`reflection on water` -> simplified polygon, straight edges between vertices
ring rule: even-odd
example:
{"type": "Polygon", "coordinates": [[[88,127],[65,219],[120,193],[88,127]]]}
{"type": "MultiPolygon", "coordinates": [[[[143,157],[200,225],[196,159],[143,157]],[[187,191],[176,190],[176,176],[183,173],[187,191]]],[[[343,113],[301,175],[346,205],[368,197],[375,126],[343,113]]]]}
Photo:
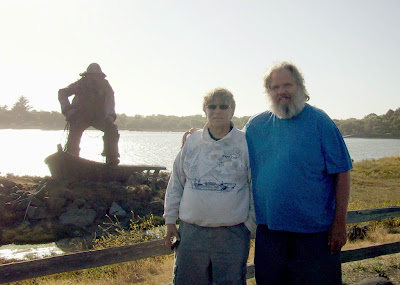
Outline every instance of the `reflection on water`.
{"type": "MultiPolygon", "coordinates": [[[[65,145],[66,139],[66,133],[62,131],[22,130],[0,130],[0,175],[5,175],[11,173],[18,175],[43,176],[51,175],[44,161],[45,158],[57,150],[57,144],[65,145]]],[[[168,170],[172,170],[173,162],[180,148],[183,132],[148,132],[120,131],[120,139],[119,144],[121,164],[140,165],[140,164],[165,166],[168,170]]],[[[83,133],[81,144],[81,157],[100,162],[105,162],[105,158],[101,156],[103,145],[102,132],[95,130],[88,130],[83,133]]]]}
{"type": "MultiPolygon", "coordinates": [[[[45,176],[50,175],[48,168],[44,161],[47,156],[55,152],[59,143],[64,145],[66,140],[66,133],[62,131],[22,130],[0,130],[0,175],[11,173],[18,175],[45,176]]],[[[121,135],[119,145],[121,157],[121,164],[139,165],[140,164],[165,166],[171,172],[175,157],[179,151],[183,132],[152,132],[120,131],[121,135]]],[[[345,141],[351,156],[355,162],[367,159],[377,159],[388,156],[396,156],[400,155],[400,139],[374,139],[346,138],[345,141]]],[[[87,130],[82,137],[81,146],[81,157],[95,161],[104,162],[105,160],[101,155],[103,145],[102,132],[95,130],[87,130]]]]}
{"type": "Polygon", "coordinates": [[[350,155],[354,161],[358,161],[370,159],[377,159],[385,157],[394,156],[400,156],[400,139],[376,139],[354,138],[344,138],[349,151],[350,155]]]}
{"type": "Polygon", "coordinates": [[[62,250],[58,248],[54,241],[53,243],[34,245],[26,244],[28,245],[13,245],[15,244],[4,245],[0,247],[0,258],[8,260],[12,259],[21,260],[29,260],[43,258],[61,254],[65,253],[62,250]]]}

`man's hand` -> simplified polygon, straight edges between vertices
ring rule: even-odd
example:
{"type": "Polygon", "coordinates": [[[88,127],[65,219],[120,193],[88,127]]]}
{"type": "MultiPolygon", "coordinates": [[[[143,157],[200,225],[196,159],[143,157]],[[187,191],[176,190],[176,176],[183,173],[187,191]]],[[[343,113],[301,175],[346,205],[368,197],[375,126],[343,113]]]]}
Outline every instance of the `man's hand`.
{"type": "Polygon", "coordinates": [[[191,128],[191,129],[185,132],[182,138],[181,150],[184,146],[188,135],[191,134],[196,131],[200,129],[198,128],[191,128]]]}
{"type": "Polygon", "coordinates": [[[329,231],[329,237],[328,244],[330,245],[330,249],[331,253],[334,253],[340,251],[342,247],[346,244],[347,240],[346,228],[345,225],[338,225],[338,224],[334,222],[331,227],[329,231]]]}
{"type": "Polygon", "coordinates": [[[167,224],[167,230],[166,234],[164,238],[164,242],[167,247],[172,250],[172,244],[174,236],[177,240],[180,240],[180,237],[178,233],[177,228],[175,224],[167,224]]]}

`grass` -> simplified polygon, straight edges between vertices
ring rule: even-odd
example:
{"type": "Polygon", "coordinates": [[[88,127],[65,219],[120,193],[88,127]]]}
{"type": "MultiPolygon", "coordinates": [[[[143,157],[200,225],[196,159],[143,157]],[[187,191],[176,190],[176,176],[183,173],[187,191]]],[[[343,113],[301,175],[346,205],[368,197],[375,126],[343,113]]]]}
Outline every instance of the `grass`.
{"type": "MultiPolygon", "coordinates": [[[[61,274],[12,283],[21,285],[34,284],[52,285],[59,284],[109,285],[130,284],[143,284],[152,285],[167,284],[171,282],[173,263],[173,255],[158,257],[91,269],[61,274]]],[[[377,160],[371,160],[355,163],[352,173],[352,186],[349,206],[350,210],[396,206],[400,204],[400,157],[390,157],[377,160]]],[[[359,261],[342,264],[343,278],[343,284],[351,284],[368,277],[373,277],[383,273],[388,276],[392,282],[400,284],[400,253],[359,261]]],[[[350,249],[388,242],[400,241],[400,219],[386,219],[386,220],[362,223],[370,228],[365,239],[347,243],[344,249],[350,249]]],[[[104,240],[97,242],[99,247],[105,247],[140,241],[140,234],[138,237],[136,232],[142,232],[142,228],[137,224],[132,227],[133,233],[120,232],[118,237],[111,234],[106,236],[104,240]]],[[[254,241],[253,239],[248,263],[253,263],[254,249],[254,241]]],[[[247,284],[255,284],[255,279],[249,279],[247,284]]],[[[145,225],[147,229],[152,227],[151,222],[145,225]]]]}
{"type": "MultiPolygon", "coordinates": [[[[344,284],[350,284],[368,277],[376,276],[379,274],[383,274],[391,278],[389,279],[396,284],[400,282],[400,253],[390,255],[382,256],[375,258],[345,263],[342,266],[344,284]]],[[[391,233],[391,228],[382,223],[376,226],[373,230],[368,233],[365,239],[354,242],[348,242],[343,249],[350,249],[392,242],[396,242],[400,240],[400,235],[397,233],[391,233]]]]}
{"type": "Polygon", "coordinates": [[[91,269],[59,274],[39,278],[9,283],[16,285],[31,285],[35,284],[48,285],[73,285],[77,284],[92,285],[110,285],[133,284],[140,284],[157,285],[170,283],[172,278],[173,255],[164,256],[144,259],[132,262],[128,262],[114,265],[95,268],[91,269]]]}
{"type": "Polygon", "coordinates": [[[377,160],[367,160],[355,163],[354,168],[351,173],[352,177],[352,183],[349,207],[350,210],[383,207],[399,205],[400,201],[400,157],[388,157],[377,160]]]}

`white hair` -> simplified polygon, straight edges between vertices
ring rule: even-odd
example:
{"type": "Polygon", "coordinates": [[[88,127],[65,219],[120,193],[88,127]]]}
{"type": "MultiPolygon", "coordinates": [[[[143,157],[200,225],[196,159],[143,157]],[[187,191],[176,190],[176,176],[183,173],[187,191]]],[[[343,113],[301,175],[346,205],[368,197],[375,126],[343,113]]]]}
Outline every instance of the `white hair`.
{"type": "Polygon", "coordinates": [[[307,99],[307,95],[304,93],[303,89],[298,89],[292,101],[286,106],[282,106],[280,105],[278,100],[273,97],[270,93],[267,93],[267,98],[269,103],[270,109],[271,112],[275,114],[278,118],[283,119],[289,119],[297,115],[302,111],[306,104],[307,99]]]}

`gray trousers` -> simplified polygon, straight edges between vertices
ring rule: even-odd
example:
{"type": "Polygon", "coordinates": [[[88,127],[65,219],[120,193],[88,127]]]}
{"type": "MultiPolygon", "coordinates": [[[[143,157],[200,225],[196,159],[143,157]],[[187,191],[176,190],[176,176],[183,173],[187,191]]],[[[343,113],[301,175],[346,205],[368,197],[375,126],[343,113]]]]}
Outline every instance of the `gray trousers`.
{"type": "Polygon", "coordinates": [[[191,285],[196,284],[200,285],[211,284],[246,284],[246,268],[250,245],[250,232],[243,223],[238,225],[226,227],[202,227],[181,221],[179,228],[179,232],[181,239],[180,243],[175,252],[175,258],[173,284],[178,285],[186,284],[191,285]]]}

